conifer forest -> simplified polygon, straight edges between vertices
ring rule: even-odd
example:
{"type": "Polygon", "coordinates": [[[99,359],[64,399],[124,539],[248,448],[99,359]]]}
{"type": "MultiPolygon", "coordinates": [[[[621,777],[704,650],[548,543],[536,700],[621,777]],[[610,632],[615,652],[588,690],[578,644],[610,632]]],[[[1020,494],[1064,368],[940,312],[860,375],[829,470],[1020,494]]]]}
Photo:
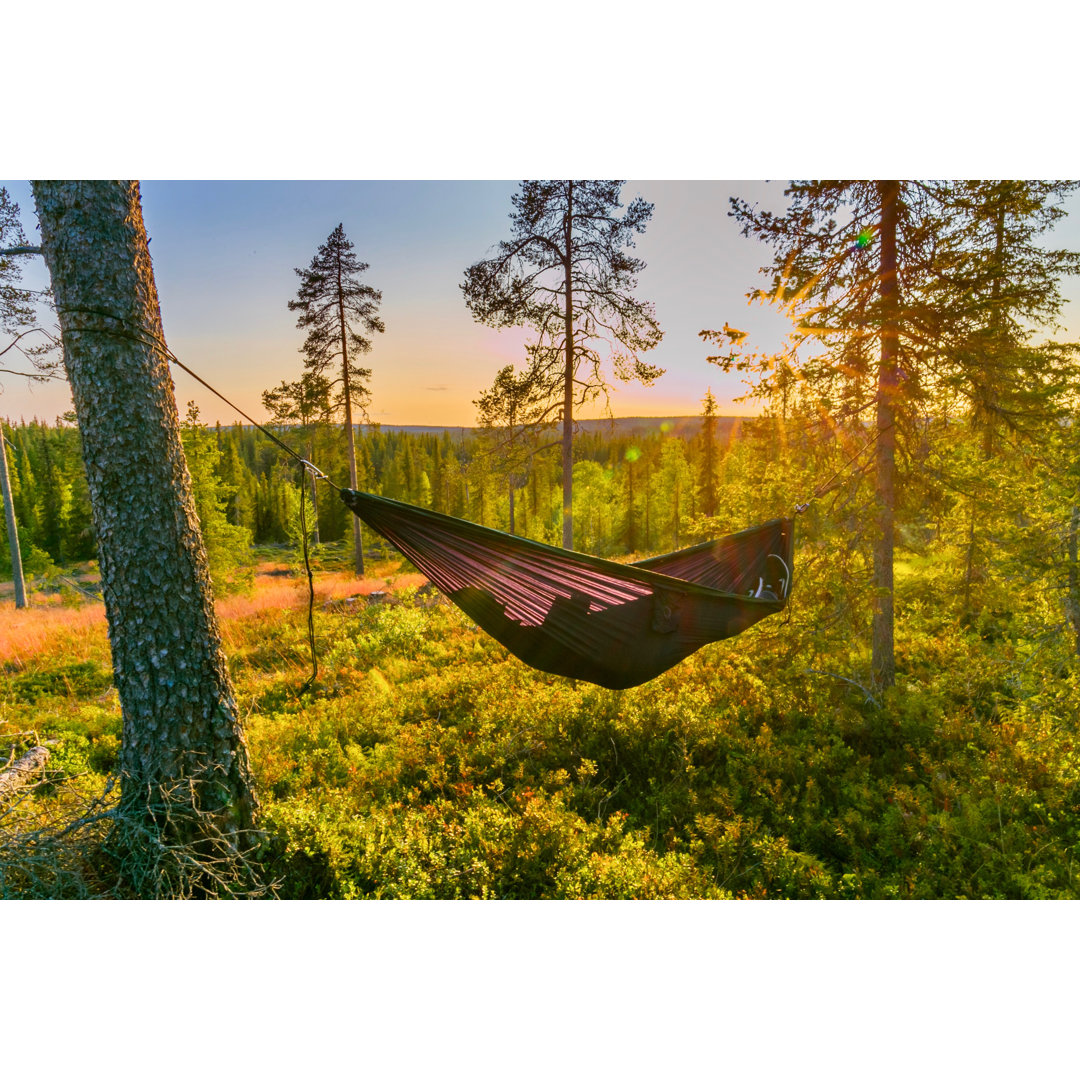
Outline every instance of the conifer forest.
{"type": "Polygon", "coordinates": [[[699,390],[682,416],[600,417],[617,384],[650,388],[665,372],[652,358],[667,328],[645,289],[633,238],[647,234],[655,207],[616,181],[523,181],[512,196],[504,235],[479,236],[454,300],[479,327],[526,329],[523,356],[475,386],[468,426],[379,425],[371,377],[394,325],[360,236],[330,220],[283,306],[296,314],[296,370],[267,377],[241,405],[256,415],[222,422],[175,395],[155,284],[135,182],[34,182],[40,245],[30,244],[8,193],[0,188],[0,379],[67,378],[75,407],[53,420],[11,414],[2,420],[5,512],[0,535],[0,898],[1064,899],[1080,897],[1080,350],[1064,289],[1080,272],[1080,255],[1057,241],[1073,181],[788,181],[783,211],[735,198],[725,206],[763,270],[745,292],[789,319],[786,344],[764,350],[726,309],[697,329],[699,390]],[[722,601],[738,613],[654,677],[617,689],[565,674],[534,641],[565,607],[567,653],[659,649],[722,601]],[[790,557],[713,542],[783,518],[790,557]],[[389,538],[338,492],[374,495],[380,513],[401,514],[400,537],[389,538]],[[728,576],[699,579],[654,559],[690,548],[728,576]],[[21,275],[32,258],[48,267],[48,295],[31,294],[21,275]],[[631,631],[623,589],[648,598],[645,622],[631,631]],[[737,411],[717,398],[717,385],[741,379],[737,411]],[[494,530],[461,532],[437,514],[494,530]]]}

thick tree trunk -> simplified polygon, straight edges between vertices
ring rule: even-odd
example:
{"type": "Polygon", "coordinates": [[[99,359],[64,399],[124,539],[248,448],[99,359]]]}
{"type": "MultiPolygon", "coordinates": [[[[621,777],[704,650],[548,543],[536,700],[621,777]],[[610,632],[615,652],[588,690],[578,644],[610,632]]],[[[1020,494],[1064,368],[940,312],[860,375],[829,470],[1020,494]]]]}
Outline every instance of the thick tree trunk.
{"type": "Polygon", "coordinates": [[[563,547],[570,551],[573,547],[572,492],[573,444],[573,397],[574,351],[572,284],[572,238],[573,182],[568,180],[564,241],[565,312],[565,357],[562,454],[563,512],[563,547]]]}
{"type": "Polygon", "coordinates": [[[137,183],[128,181],[50,182],[34,182],[44,252],[62,329],[64,360],[71,385],[82,440],[114,669],[123,715],[120,757],[122,819],[142,824],[166,843],[198,843],[208,835],[236,846],[257,811],[246,746],[221,645],[205,551],[184,455],[137,183]]]}
{"type": "Polygon", "coordinates": [[[898,382],[897,362],[899,334],[898,314],[899,302],[897,278],[897,202],[899,195],[899,181],[881,181],[878,185],[881,198],[881,219],[880,292],[882,307],[881,359],[879,370],[877,410],[876,492],[878,532],[874,555],[873,585],[875,592],[872,626],[872,672],[875,685],[880,688],[892,686],[895,680],[894,631],[894,519],[895,497],[895,413],[898,382]]]}
{"type": "MultiPolygon", "coordinates": [[[[347,447],[350,476],[350,487],[355,491],[358,487],[358,474],[356,460],[355,441],[351,402],[351,391],[347,343],[347,325],[344,308],[342,272],[339,258],[338,265],[338,301],[341,341],[344,400],[345,404],[345,422],[347,434],[347,447]]],[[[363,545],[360,519],[355,515],[350,515],[352,519],[354,542],[354,566],[356,577],[364,578],[365,573],[363,545]]]]}
{"type": "Polygon", "coordinates": [[[0,494],[3,500],[15,594],[15,605],[17,609],[26,608],[26,596],[21,557],[21,553],[10,485],[6,451],[6,441],[0,424],[0,494]]]}

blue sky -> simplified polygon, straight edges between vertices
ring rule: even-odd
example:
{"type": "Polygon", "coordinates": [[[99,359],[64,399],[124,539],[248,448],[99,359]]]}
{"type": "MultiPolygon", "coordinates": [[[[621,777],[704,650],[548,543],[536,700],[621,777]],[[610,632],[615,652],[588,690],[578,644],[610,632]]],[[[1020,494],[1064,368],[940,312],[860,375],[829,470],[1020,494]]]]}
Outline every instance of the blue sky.
{"type": "MultiPolygon", "coordinates": [[[[476,415],[472,404],[504,364],[522,362],[528,330],[496,331],[473,322],[459,290],[465,268],[507,235],[513,181],[267,181],[149,181],[142,183],[143,205],[168,342],[179,357],[256,419],[262,419],[261,391],[300,373],[302,336],[287,305],[299,282],[292,268],[305,266],[339,220],[369,268],[364,280],[382,291],[386,333],[377,336],[366,362],[373,370],[371,419],[390,424],[469,425],[476,415]]],[[[782,208],[784,182],[628,181],[623,190],[624,203],[639,194],[655,204],[653,218],[636,247],[646,264],[636,294],[654,303],[665,340],[645,357],[668,370],[651,388],[617,383],[610,403],[615,416],[696,414],[709,386],[725,413],[750,411],[752,406],[731,401],[743,392],[737,376],[726,376],[704,359],[710,351],[697,334],[728,322],[750,332],[755,348],[774,348],[783,337],[785,321],[771,309],[746,303],[768,251],[740,235],[727,213],[731,194],[782,208]]],[[[8,375],[4,380],[0,414],[51,419],[71,407],[66,384],[29,386],[8,375]]],[[[180,370],[174,372],[178,403],[196,400],[206,421],[232,422],[236,415],[180,370]]],[[[3,181],[21,207],[29,238],[37,234],[29,182],[3,181]]],[[[1080,215],[1075,214],[1057,231],[1055,242],[1080,247],[1080,215]]],[[[39,258],[26,270],[26,284],[45,283],[39,258]]],[[[1068,281],[1066,294],[1080,300],[1078,281],[1068,281]]],[[[1080,327],[1071,310],[1066,308],[1066,321],[1080,327]]]]}

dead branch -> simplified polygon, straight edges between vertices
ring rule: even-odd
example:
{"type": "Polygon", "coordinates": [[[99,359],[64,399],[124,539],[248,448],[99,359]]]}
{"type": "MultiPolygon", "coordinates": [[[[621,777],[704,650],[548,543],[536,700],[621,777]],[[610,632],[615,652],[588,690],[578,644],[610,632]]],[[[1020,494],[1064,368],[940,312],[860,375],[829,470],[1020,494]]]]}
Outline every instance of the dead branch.
{"type": "Polygon", "coordinates": [[[10,767],[0,774],[0,797],[9,795],[25,784],[36,778],[42,772],[49,757],[49,750],[43,746],[39,746],[32,749],[22,756],[10,767]]]}

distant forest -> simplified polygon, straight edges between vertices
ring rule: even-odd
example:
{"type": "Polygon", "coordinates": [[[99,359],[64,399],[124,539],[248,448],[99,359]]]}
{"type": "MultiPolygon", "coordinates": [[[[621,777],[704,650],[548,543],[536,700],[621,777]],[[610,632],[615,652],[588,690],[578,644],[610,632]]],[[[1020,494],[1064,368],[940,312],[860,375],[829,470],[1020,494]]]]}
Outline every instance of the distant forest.
{"type": "MultiPolygon", "coordinates": [[[[575,444],[575,548],[602,556],[643,553],[691,542],[705,535],[705,519],[716,511],[716,486],[733,437],[756,421],[714,416],[581,421],[575,444]]],[[[512,489],[515,533],[557,545],[561,527],[561,464],[556,446],[536,450],[508,469],[498,430],[475,428],[431,429],[366,425],[357,427],[358,480],[362,489],[509,531],[512,489]]],[[[206,426],[190,403],[182,431],[197,507],[214,569],[221,575],[247,560],[249,546],[299,545],[300,470],[268,438],[250,425],[206,426]]],[[[57,423],[3,421],[10,448],[12,492],[26,572],[38,575],[97,557],[78,427],[58,418],[57,423]]],[[[340,486],[348,486],[348,470],[340,427],[277,425],[272,429],[321,468],[340,486]]],[[[307,486],[307,518],[312,539],[322,544],[351,544],[350,511],[322,484],[315,493],[307,486]]],[[[0,574],[11,576],[6,530],[0,539],[0,574]]],[[[376,549],[383,542],[370,533],[376,549]]]]}

